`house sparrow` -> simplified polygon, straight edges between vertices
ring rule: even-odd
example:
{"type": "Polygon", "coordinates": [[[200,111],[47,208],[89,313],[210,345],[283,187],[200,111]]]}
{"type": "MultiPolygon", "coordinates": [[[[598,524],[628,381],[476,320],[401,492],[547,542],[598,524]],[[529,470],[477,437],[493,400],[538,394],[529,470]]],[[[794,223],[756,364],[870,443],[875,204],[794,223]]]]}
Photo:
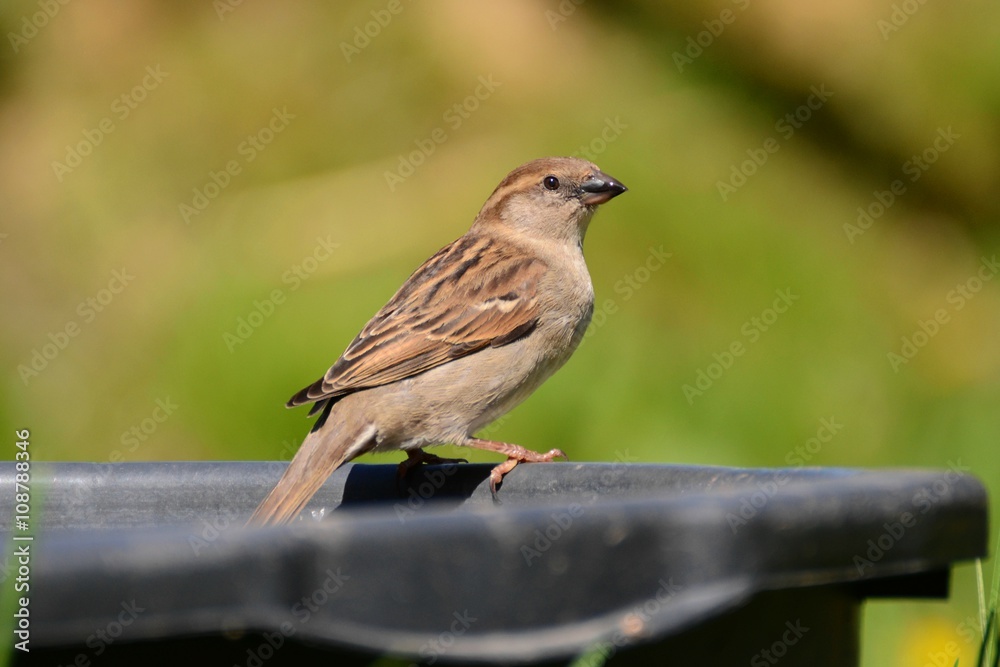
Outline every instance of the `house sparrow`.
{"type": "Polygon", "coordinates": [[[400,466],[401,475],[417,464],[447,461],[423,451],[424,446],[448,443],[502,453],[508,458],[490,472],[492,493],[505,475],[521,462],[547,462],[566,455],[556,448],[541,454],[513,444],[475,438],[473,434],[523,401],[568,359],[581,340],[593,313],[594,292],[582,251],[584,235],[597,207],[627,190],[625,186],[587,161],[574,158],[546,158],[528,162],[509,173],[488,198],[469,231],[425,262],[373,318],[323,377],[294,395],[286,405],[290,407],[313,403],[310,415],[321,415],[274,489],[253,513],[250,524],[279,524],[293,519],[336,468],[364,453],[402,449],[408,457],[400,466]]]}

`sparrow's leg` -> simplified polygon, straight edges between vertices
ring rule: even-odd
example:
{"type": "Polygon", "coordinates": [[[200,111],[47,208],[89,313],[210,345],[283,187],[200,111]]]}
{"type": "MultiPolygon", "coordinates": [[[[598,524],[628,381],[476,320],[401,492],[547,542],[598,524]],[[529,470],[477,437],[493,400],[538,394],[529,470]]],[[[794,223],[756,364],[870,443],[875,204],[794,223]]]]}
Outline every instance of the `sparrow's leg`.
{"type": "Polygon", "coordinates": [[[559,457],[567,459],[565,453],[558,449],[553,449],[544,454],[532,451],[518,445],[496,441],[486,440],[475,438],[470,438],[457,444],[505,454],[509,459],[493,468],[490,475],[490,484],[491,492],[496,495],[497,486],[501,483],[504,476],[520,463],[525,462],[550,462],[559,457]]]}
{"type": "Polygon", "coordinates": [[[397,476],[400,480],[407,475],[412,469],[422,464],[447,464],[468,463],[466,459],[456,458],[458,459],[445,458],[430,454],[421,449],[411,449],[405,451],[408,458],[399,464],[397,476]]]}

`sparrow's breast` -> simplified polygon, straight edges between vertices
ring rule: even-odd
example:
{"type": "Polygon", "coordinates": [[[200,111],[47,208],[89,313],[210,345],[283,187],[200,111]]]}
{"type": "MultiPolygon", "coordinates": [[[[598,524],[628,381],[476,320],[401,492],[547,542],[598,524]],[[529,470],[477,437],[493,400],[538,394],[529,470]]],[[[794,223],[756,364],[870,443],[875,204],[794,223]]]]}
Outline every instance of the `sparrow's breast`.
{"type": "Polygon", "coordinates": [[[567,362],[582,340],[590,323],[594,307],[594,291],[582,255],[578,253],[578,261],[574,258],[549,272],[539,289],[539,296],[543,304],[537,327],[527,336],[508,345],[485,352],[507,367],[508,372],[496,378],[490,390],[491,400],[485,403],[483,413],[472,422],[473,431],[501,416],[523,401],[563,365],[567,362]]]}
{"type": "Polygon", "coordinates": [[[539,314],[537,326],[523,337],[497,347],[490,346],[402,381],[366,391],[365,410],[372,414],[372,421],[379,424],[379,450],[394,447],[414,447],[443,442],[456,442],[475,433],[522,402],[567,361],[582,340],[593,313],[594,292],[582,255],[577,251],[578,258],[570,254],[544,259],[550,268],[538,286],[539,314]]]}

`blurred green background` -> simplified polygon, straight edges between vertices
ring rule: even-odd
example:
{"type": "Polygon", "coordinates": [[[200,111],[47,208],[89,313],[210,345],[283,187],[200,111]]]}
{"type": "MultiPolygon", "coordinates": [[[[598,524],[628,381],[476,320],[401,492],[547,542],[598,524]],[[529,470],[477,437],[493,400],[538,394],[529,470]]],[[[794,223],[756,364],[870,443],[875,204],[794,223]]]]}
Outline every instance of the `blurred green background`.
{"type": "MultiPolygon", "coordinates": [[[[995,490],[1000,473],[1000,280],[996,280],[1000,173],[1000,5],[994,2],[723,0],[715,2],[504,2],[202,3],[4,2],[0,20],[7,43],[0,50],[0,269],[6,306],[0,336],[5,375],[0,410],[3,433],[30,427],[36,457],[47,460],[288,459],[311,423],[282,403],[321,374],[420,261],[465,231],[492,188],[513,166],[544,155],[582,154],[628,185],[631,192],[602,208],[585,246],[599,302],[592,331],[571,362],[490,434],[537,449],[564,448],[574,460],[631,460],[746,466],[967,467],[995,490]],[[808,447],[826,418],[842,426],[831,439],[808,447]],[[778,292],[792,295],[784,313],[770,312],[778,292]]],[[[976,649],[960,630],[976,609],[972,567],[957,569],[949,602],[876,602],[865,610],[865,665],[922,665],[953,640],[969,665],[976,649]]]]}

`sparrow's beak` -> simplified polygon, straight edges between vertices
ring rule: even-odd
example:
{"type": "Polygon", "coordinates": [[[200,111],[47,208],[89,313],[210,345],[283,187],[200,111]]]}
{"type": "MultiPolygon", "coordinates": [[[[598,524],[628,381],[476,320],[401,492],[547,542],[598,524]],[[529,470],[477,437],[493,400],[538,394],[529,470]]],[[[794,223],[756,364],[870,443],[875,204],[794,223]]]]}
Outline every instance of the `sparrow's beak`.
{"type": "Polygon", "coordinates": [[[628,190],[625,186],[612,177],[600,171],[596,171],[585,179],[580,186],[584,193],[580,200],[586,205],[599,205],[628,190]]]}

